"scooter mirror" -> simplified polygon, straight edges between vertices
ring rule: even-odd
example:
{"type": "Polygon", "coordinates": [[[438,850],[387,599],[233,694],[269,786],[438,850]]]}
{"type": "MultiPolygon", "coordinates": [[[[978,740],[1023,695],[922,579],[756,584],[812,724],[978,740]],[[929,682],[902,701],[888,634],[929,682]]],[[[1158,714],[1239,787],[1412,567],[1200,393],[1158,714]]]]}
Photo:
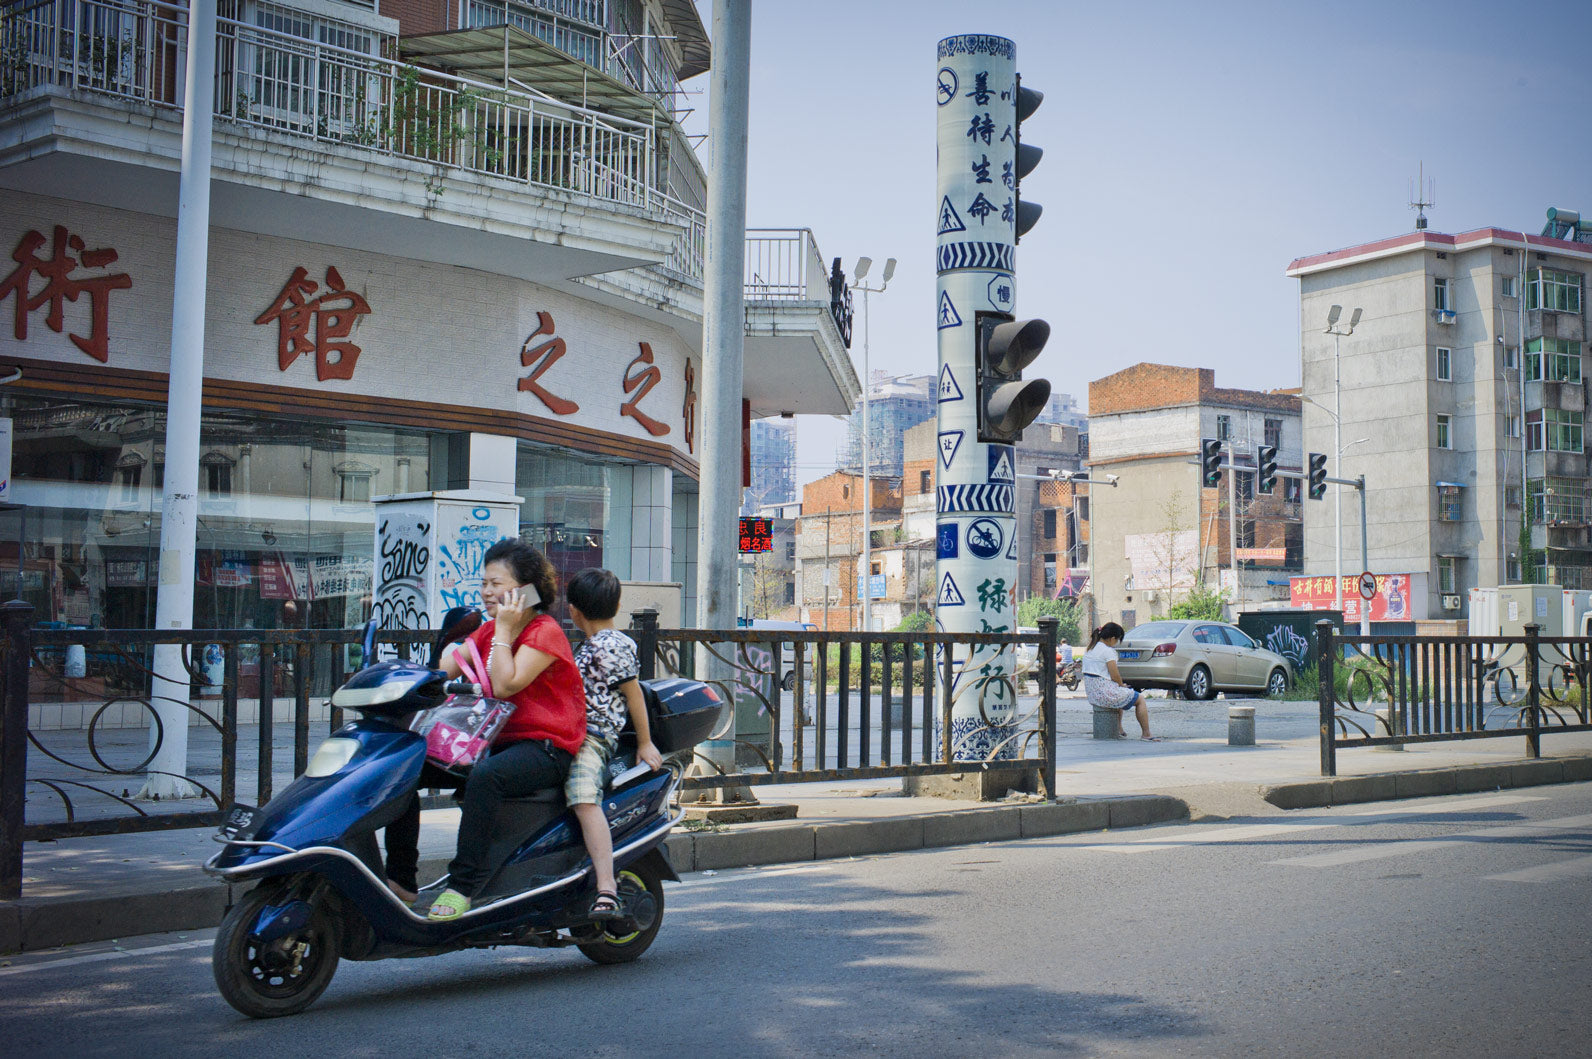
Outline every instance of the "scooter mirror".
{"type": "Polygon", "coordinates": [[[376,637],[380,624],[379,618],[372,617],[367,623],[362,641],[362,665],[369,666],[375,662],[375,649],[376,637]]]}
{"type": "Polygon", "coordinates": [[[443,650],[448,644],[462,640],[478,629],[484,621],[480,611],[472,607],[453,607],[445,613],[436,639],[433,645],[428,665],[434,669],[440,665],[443,650]]]}

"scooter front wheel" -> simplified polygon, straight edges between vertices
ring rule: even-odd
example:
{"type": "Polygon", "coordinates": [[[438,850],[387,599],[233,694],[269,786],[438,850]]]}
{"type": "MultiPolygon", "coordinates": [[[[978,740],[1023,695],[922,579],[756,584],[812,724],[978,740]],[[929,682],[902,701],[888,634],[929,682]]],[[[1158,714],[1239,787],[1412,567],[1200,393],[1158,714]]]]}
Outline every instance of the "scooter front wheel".
{"type": "Polygon", "coordinates": [[[339,923],[320,900],[313,903],[310,919],[303,927],[266,943],[252,936],[262,909],[285,899],[290,888],[273,879],[250,890],[225,916],[214,941],[212,965],[215,981],[224,999],[239,1012],[254,1018],[270,1018],[298,1013],[316,1000],[330,983],[338,963],[341,940],[339,923]]]}
{"type": "Polygon", "coordinates": [[[651,945],[661,927],[664,911],[664,898],[662,878],[652,865],[644,861],[617,874],[617,882],[622,904],[629,914],[626,920],[611,921],[600,941],[578,944],[580,951],[594,962],[607,965],[631,962],[640,957],[651,945]]]}

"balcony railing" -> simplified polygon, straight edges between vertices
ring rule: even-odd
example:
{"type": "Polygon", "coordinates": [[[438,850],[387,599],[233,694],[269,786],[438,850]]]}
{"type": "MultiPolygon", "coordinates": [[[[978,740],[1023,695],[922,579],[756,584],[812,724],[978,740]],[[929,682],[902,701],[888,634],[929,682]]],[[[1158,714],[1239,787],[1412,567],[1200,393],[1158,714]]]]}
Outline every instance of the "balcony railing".
{"type": "Polygon", "coordinates": [[[811,231],[807,229],[747,229],[744,286],[745,298],[754,301],[827,301],[845,346],[850,346],[852,322],[852,294],[837,260],[827,272],[811,231]]]}
{"type": "MultiPolygon", "coordinates": [[[[665,195],[657,181],[658,155],[653,128],[543,96],[502,88],[222,17],[218,19],[215,114],[226,121],[571,193],[601,201],[641,208],[685,227],[681,242],[664,267],[694,278],[702,277],[704,214],[665,195]]],[[[186,9],[156,0],[45,0],[8,8],[0,18],[0,106],[34,89],[49,87],[102,94],[180,111],[187,36],[186,9]]]]}

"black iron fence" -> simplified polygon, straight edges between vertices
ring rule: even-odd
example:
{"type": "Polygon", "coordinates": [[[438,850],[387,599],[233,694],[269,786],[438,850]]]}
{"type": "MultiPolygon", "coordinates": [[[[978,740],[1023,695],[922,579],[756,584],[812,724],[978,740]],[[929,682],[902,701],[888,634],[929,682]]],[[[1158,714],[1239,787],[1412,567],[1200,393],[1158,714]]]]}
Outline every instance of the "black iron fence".
{"type": "Polygon", "coordinates": [[[1525,737],[1528,756],[1539,757],[1545,734],[1592,731],[1587,688],[1592,675],[1592,638],[1542,636],[1538,625],[1525,625],[1523,636],[1362,636],[1337,633],[1330,621],[1317,622],[1321,775],[1336,776],[1338,749],[1486,738],[1525,737]]]}
{"type": "MultiPolygon", "coordinates": [[[[1054,794],[1056,622],[1042,618],[1039,634],[886,633],[657,629],[645,612],[631,626],[642,657],[643,679],[680,674],[708,681],[735,710],[734,771],[699,748],[697,773],[681,782],[684,789],[952,773],[980,766],[1038,770],[1046,793],[1054,794]],[[1038,695],[1026,708],[1020,706],[1020,680],[991,674],[983,664],[994,651],[1009,651],[1023,660],[1029,647],[1038,695]]],[[[728,734],[728,710],[715,738],[728,734]]]]}
{"type": "MultiPolygon", "coordinates": [[[[35,628],[30,604],[0,604],[0,689],[0,899],[20,894],[23,841],[216,825],[239,799],[261,804],[309,763],[313,730],[333,732],[345,719],[325,698],[359,665],[360,629],[151,631],[35,628]],[[189,788],[193,797],[159,800],[141,792],[171,734],[161,716],[177,709],[187,718],[188,749],[181,772],[153,773],[189,788]],[[190,684],[188,698],[157,696],[153,656],[158,645],[178,645],[190,684]]],[[[734,745],[732,769],[701,747],[686,787],[702,788],[948,773],[994,763],[1006,768],[1038,770],[1047,793],[1055,790],[1055,624],[1042,621],[1040,635],[861,634],[754,630],[659,630],[650,611],[633,623],[645,676],[696,675],[714,685],[727,704],[714,737],[734,745]],[[1022,709],[1017,681],[989,670],[990,656],[999,650],[1030,656],[1041,694],[1022,709]]],[[[378,652],[419,652],[433,635],[425,630],[381,633],[378,652]]]]}

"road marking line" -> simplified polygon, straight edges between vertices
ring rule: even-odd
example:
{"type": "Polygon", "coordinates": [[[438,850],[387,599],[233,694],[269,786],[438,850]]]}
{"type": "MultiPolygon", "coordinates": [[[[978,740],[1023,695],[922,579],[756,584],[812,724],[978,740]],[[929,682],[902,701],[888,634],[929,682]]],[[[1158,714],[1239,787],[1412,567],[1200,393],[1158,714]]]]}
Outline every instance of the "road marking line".
{"type": "Polygon", "coordinates": [[[1474,844],[1471,840],[1533,836],[1545,831],[1592,827],[1592,814],[1551,820],[1519,823],[1461,832],[1450,837],[1426,839],[1413,839],[1363,846],[1331,852],[1270,861],[1271,864],[1313,867],[1330,867],[1381,859],[1413,853],[1474,844]]]}
{"type": "Polygon", "coordinates": [[[154,955],[214,945],[212,937],[157,946],[109,950],[102,952],[58,959],[43,959],[18,966],[0,967],[0,976],[4,976],[70,967],[130,957],[154,955]]]}
{"type": "Polygon", "coordinates": [[[1416,808],[1391,809],[1383,808],[1364,809],[1347,815],[1358,817],[1392,815],[1408,815],[1414,813],[1463,813],[1482,808],[1486,808],[1547,800],[1543,797],[1498,794],[1474,797],[1465,795],[1451,796],[1465,799],[1458,803],[1416,808]]]}
{"type": "Polygon", "coordinates": [[[1554,881],[1564,878],[1592,875],[1592,855],[1573,859],[1540,865],[1536,867],[1482,877],[1484,881],[1496,881],[1533,883],[1554,881]]]}

